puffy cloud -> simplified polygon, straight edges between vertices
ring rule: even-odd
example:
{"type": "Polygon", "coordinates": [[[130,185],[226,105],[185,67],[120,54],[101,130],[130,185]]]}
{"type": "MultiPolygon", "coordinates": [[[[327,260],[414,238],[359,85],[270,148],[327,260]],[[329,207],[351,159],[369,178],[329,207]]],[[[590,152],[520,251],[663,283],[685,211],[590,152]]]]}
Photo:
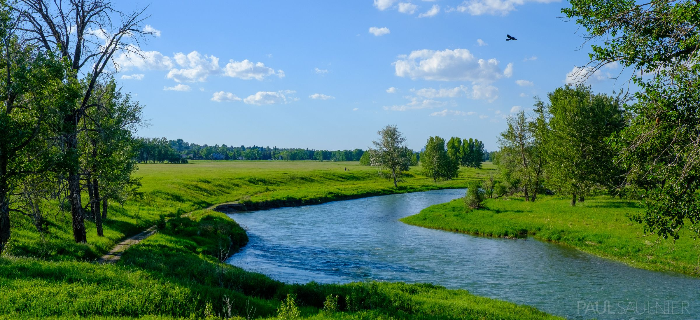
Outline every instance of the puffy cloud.
{"type": "Polygon", "coordinates": [[[574,67],[566,76],[563,83],[570,84],[579,84],[585,82],[589,84],[605,80],[611,78],[611,74],[605,74],[600,70],[595,70],[590,67],[574,67]]]}
{"type": "Polygon", "coordinates": [[[374,27],[370,27],[369,30],[369,32],[376,36],[380,36],[391,33],[390,32],[390,30],[388,28],[384,27],[380,28],[374,27]]]}
{"type": "Polygon", "coordinates": [[[381,11],[385,10],[391,7],[396,0],[374,0],[374,6],[381,11]]]}
{"type": "Polygon", "coordinates": [[[267,76],[276,75],[282,79],[285,75],[282,70],[275,71],[274,69],[267,67],[261,62],[254,63],[246,59],[247,60],[239,61],[230,60],[228,64],[223,69],[223,73],[225,76],[249,80],[251,79],[262,80],[267,76]]]}
{"type": "Polygon", "coordinates": [[[176,86],[170,87],[164,87],[164,89],[162,90],[169,91],[180,91],[184,92],[186,91],[190,91],[190,86],[182,84],[177,84],[176,86]]]}
{"type": "Polygon", "coordinates": [[[134,74],[130,75],[123,75],[122,74],[121,79],[126,80],[141,80],[146,76],[143,74],[134,74]]]}
{"type": "Polygon", "coordinates": [[[450,98],[459,97],[466,92],[467,92],[467,88],[465,86],[456,87],[451,89],[441,89],[425,88],[418,90],[414,90],[414,93],[419,96],[431,99],[438,98],[450,98]]]}
{"type": "Polygon", "coordinates": [[[235,94],[228,92],[220,91],[214,93],[211,99],[212,101],[221,102],[226,102],[241,101],[241,98],[237,97],[235,94]]]}
{"type": "Polygon", "coordinates": [[[485,41],[481,39],[477,39],[478,46],[486,46],[488,45],[485,41]]]}
{"type": "MultiPolygon", "coordinates": [[[[483,59],[478,59],[466,49],[461,49],[438,51],[424,49],[412,52],[407,56],[403,56],[393,63],[395,70],[397,76],[418,79],[446,81],[468,81],[484,83],[490,83],[504,76],[498,68],[498,60],[494,59],[485,60],[483,59]]],[[[510,68],[512,73],[512,65],[510,68]]]]}
{"type": "Polygon", "coordinates": [[[328,73],[328,70],[327,69],[323,69],[315,68],[315,73],[320,74],[324,74],[328,73]]]}
{"type": "Polygon", "coordinates": [[[405,111],[415,109],[422,109],[431,108],[442,107],[447,104],[444,102],[428,99],[423,99],[415,97],[411,97],[411,102],[403,105],[385,106],[384,107],[385,110],[398,111],[405,111]]]}
{"type": "Polygon", "coordinates": [[[468,114],[467,112],[452,110],[444,109],[446,110],[431,113],[430,116],[439,116],[444,117],[449,115],[460,116],[467,116],[468,114]]]}
{"type": "Polygon", "coordinates": [[[218,64],[219,60],[216,56],[202,55],[196,51],[193,51],[186,55],[182,53],[176,53],[174,59],[182,69],[171,69],[167,75],[167,78],[175,80],[177,82],[204,82],[211,75],[219,73],[220,71],[218,64]]]}
{"type": "Polygon", "coordinates": [[[525,62],[529,61],[533,61],[537,60],[537,57],[535,56],[533,56],[529,58],[524,58],[523,61],[525,62]]]}
{"type": "Polygon", "coordinates": [[[413,14],[417,8],[418,6],[414,4],[410,3],[399,3],[398,6],[398,11],[402,13],[411,14],[413,14]]]}
{"type": "Polygon", "coordinates": [[[145,26],[142,31],[146,33],[150,34],[156,37],[160,37],[161,35],[161,31],[154,28],[150,25],[145,25],[145,26]]]}
{"type": "Polygon", "coordinates": [[[309,98],[317,100],[324,100],[335,99],[335,97],[323,94],[317,93],[310,95],[309,98]]]}
{"type": "Polygon", "coordinates": [[[129,45],[117,56],[114,59],[115,66],[118,71],[127,71],[132,69],[149,70],[168,70],[174,67],[173,60],[157,51],[142,51],[137,46],[129,45]]]}
{"type": "Polygon", "coordinates": [[[394,93],[398,92],[398,89],[394,87],[391,87],[387,89],[386,92],[389,93],[394,93]]]}
{"type": "Polygon", "coordinates": [[[533,86],[534,84],[533,82],[525,80],[517,80],[515,81],[517,85],[522,87],[529,86],[533,86]]]}
{"type": "Polygon", "coordinates": [[[516,113],[522,110],[522,107],[520,106],[513,106],[510,111],[511,115],[512,113],[516,113]]]}
{"type": "Polygon", "coordinates": [[[510,78],[512,76],[513,72],[513,64],[511,63],[509,63],[504,71],[504,75],[505,77],[510,78]]]}
{"type": "Polygon", "coordinates": [[[468,13],[472,15],[482,15],[486,14],[491,15],[506,15],[510,12],[516,9],[516,5],[523,5],[527,3],[545,3],[558,2],[561,0],[469,0],[464,2],[450,11],[455,11],[468,13]]]}
{"type": "Polygon", "coordinates": [[[499,91],[497,87],[489,85],[472,85],[472,99],[479,99],[486,100],[490,102],[495,101],[498,97],[498,93],[499,91]]]}
{"type": "Polygon", "coordinates": [[[287,103],[288,97],[284,94],[291,94],[295,93],[292,91],[266,92],[261,91],[249,96],[243,100],[245,104],[262,105],[279,104],[283,103],[287,103]]]}
{"type": "Polygon", "coordinates": [[[419,14],[418,18],[429,17],[433,17],[439,13],[440,11],[440,6],[438,5],[433,5],[429,10],[423,13],[419,14]]]}

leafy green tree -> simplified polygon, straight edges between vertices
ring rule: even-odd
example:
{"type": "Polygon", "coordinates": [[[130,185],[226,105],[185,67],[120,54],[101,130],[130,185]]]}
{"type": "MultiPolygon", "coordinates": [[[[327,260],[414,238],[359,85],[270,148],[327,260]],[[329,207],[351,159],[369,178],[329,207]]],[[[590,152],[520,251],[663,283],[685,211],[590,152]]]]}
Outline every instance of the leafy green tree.
{"type": "MultiPolygon", "coordinates": [[[[60,127],[62,118],[80,92],[77,82],[72,80],[70,70],[51,54],[36,54],[30,46],[23,46],[15,35],[10,23],[9,9],[4,1],[0,5],[0,35],[2,42],[0,49],[0,71],[3,75],[0,79],[0,251],[2,254],[11,236],[10,211],[29,215],[33,214],[12,205],[11,195],[29,192],[36,195],[34,191],[25,188],[33,183],[27,179],[48,172],[61,160],[58,156],[55,133],[60,127]]],[[[36,196],[26,198],[35,204],[36,196]]]]}
{"type": "Polygon", "coordinates": [[[429,138],[426,144],[425,149],[421,156],[421,164],[424,175],[433,178],[434,181],[445,179],[446,180],[456,177],[459,169],[459,164],[457,160],[450,157],[447,150],[445,148],[445,140],[440,137],[436,136],[429,138]]]}
{"type": "Polygon", "coordinates": [[[463,160],[463,156],[462,139],[461,139],[457,137],[451,137],[447,143],[447,152],[449,156],[451,159],[459,164],[462,164],[463,160]]]}
{"type": "Polygon", "coordinates": [[[580,85],[576,87],[566,86],[548,94],[549,104],[539,101],[536,108],[543,141],[543,150],[548,161],[546,168],[547,176],[547,183],[559,190],[572,196],[571,206],[575,205],[577,197],[582,200],[595,187],[604,185],[615,178],[616,167],[613,161],[614,154],[606,139],[623,129],[625,125],[622,106],[618,99],[602,94],[593,94],[589,88],[580,85]]]}
{"type": "Polygon", "coordinates": [[[405,138],[395,125],[388,125],[378,132],[380,139],[377,141],[373,141],[374,149],[369,149],[371,162],[372,166],[378,166],[390,170],[390,176],[393,180],[394,186],[397,187],[397,183],[403,171],[408,171],[411,159],[412,151],[405,146],[405,138]]]}
{"type": "Polygon", "coordinates": [[[523,192],[526,201],[535,201],[539,187],[541,183],[544,164],[544,159],[540,151],[541,144],[536,137],[536,126],[534,121],[526,117],[524,111],[521,111],[516,114],[507,118],[508,126],[506,131],[502,133],[499,142],[501,148],[498,154],[498,161],[504,183],[510,186],[512,191],[519,190],[523,192]]]}
{"type": "Polygon", "coordinates": [[[700,186],[700,142],[697,138],[700,134],[700,66],[697,62],[700,39],[699,20],[700,4],[696,1],[669,1],[653,0],[649,2],[589,0],[571,0],[571,7],[562,11],[587,30],[587,37],[592,40],[591,71],[610,63],[616,63],[634,70],[632,80],[641,88],[635,95],[636,103],[630,105],[629,110],[632,115],[629,126],[614,139],[614,145],[619,154],[618,161],[627,169],[627,181],[640,191],[646,206],[645,213],[636,217],[637,221],[644,224],[646,232],[654,232],[663,237],[678,238],[680,230],[687,224],[696,234],[700,234],[700,198],[697,193],[700,186]]]}
{"type": "Polygon", "coordinates": [[[471,210],[481,208],[485,199],[485,192],[480,188],[483,182],[476,180],[469,182],[466,193],[464,199],[465,206],[471,210]]]}
{"type": "Polygon", "coordinates": [[[359,161],[360,163],[360,165],[370,166],[371,165],[370,152],[364,152],[361,157],[359,161]]]}
{"type": "Polygon", "coordinates": [[[81,175],[79,143],[78,138],[81,121],[91,107],[90,100],[105,69],[112,63],[114,54],[122,50],[134,50],[126,41],[136,39],[146,33],[141,26],[143,10],[139,10],[130,14],[115,9],[109,0],[17,0],[17,10],[21,16],[19,23],[27,42],[36,46],[37,51],[52,53],[68,62],[71,70],[70,75],[75,79],[83,75],[84,89],[81,96],[76,98],[69,115],[63,118],[61,138],[63,140],[65,164],[64,169],[68,185],[74,240],[79,243],[87,241],[82,204],[80,175],[81,175]]]}

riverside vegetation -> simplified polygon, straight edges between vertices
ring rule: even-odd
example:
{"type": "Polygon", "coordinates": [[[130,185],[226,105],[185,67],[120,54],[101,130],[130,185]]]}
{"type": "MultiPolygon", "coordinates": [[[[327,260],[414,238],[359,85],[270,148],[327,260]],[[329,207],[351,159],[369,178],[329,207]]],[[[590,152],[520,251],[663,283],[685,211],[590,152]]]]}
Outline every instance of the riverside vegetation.
{"type": "MultiPolygon", "coordinates": [[[[45,235],[38,234],[25,216],[15,216],[16,231],[6,256],[0,259],[0,289],[3,293],[3,302],[0,306],[0,318],[70,318],[83,317],[111,319],[126,318],[252,318],[265,317],[327,319],[379,319],[400,318],[451,319],[539,319],[556,318],[531,307],[474,296],[463,290],[451,290],[427,284],[379,283],[355,283],[343,285],[290,285],[220,262],[247,242],[245,231],[226,215],[205,208],[217,203],[237,201],[253,208],[314,203],[363,196],[465,186],[466,181],[483,178],[494,166],[487,166],[481,170],[463,168],[459,178],[437,184],[421,176],[406,176],[398,189],[393,188],[391,182],[377,176],[376,169],[349,162],[196,162],[185,165],[141,165],[138,174],[143,185],[139,199],[109,208],[108,219],[104,222],[105,238],[89,238],[87,243],[73,243],[69,219],[60,214],[48,215],[49,225],[45,235]],[[154,224],[159,225],[159,232],[126,252],[116,265],[98,265],[93,261],[122,238],[154,224]]],[[[87,222],[88,231],[95,228],[94,224],[87,222]]]]}

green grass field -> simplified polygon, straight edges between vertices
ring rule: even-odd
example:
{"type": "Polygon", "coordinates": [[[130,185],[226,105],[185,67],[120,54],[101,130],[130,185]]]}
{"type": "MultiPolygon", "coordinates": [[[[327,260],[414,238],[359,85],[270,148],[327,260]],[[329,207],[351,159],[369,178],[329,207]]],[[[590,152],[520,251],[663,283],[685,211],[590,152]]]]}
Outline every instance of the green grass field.
{"type": "Polygon", "coordinates": [[[500,237],[519,237],[532,236],[540,240],[556,242],[572,246],[583,251],[624,262],[633,266],[653,270],[672,271],[700,277],[700,243],[687,232],[683,233],[678,241],[660,239],[657,235],[645,235],[642,226],[630,220],[627,216],[642,212],[643,208],[638,202],[621,200],[602,196],[588,199],[583,203],[579,203],[574,207],[570,206],[570,199],[551,196],[542,196],[534,203],[515,198],[507,199],[486,199],[484,209],[467,212],[462,201],[458,200],[429,207],[416,215],[404,218],[403,222],[418,226],[483,236],[500,237]]]}
{"type": "Polygon", "coordinates": [[[49,213],[50,231],[42,238],[24,216],[13,216],[13,237],[9,255],[0,258],[0,291],[4,295],[0,307],[0,319],[54,319],[93,318],[97,319],[260,318],[278,318],[281,301],[292,294],[301,318],[326,319],[550,319],[556,318],[530,307],[474,296],[463,290],[448,290],[440,286],[396,283],[356,283],[344,285],[289,285],[219,262],[220,258],[244,245],[247,241],[246,232],[224,214],[203,209],[219,203],[237,201],[253,207],[307,204],[373,195],[444,188],[464,187],[469,179],[482,178],[494,172],[495,168],[488,164],[482,170],[462,169],[461,179],[436,183],[413,172],[395,189],[389,180],[378,177],[376,168],[360,166],[356,163],[306,162],[195,162],[185,165],[141,165],[137,175],[143,183],[142,197],[121,205],[112,204],[105,225],[105,237],[97,238],[93,224],[88,223],[88,244],[73,244],[68,213],[49,213]],[[93,262],[121,239],[157,223],[162,215],[169,217],[157,234],[128,250],[116,265],[98,265],[93,262]],[[337,298],[330,303],[326,301],[329,294],[337,298]]]}

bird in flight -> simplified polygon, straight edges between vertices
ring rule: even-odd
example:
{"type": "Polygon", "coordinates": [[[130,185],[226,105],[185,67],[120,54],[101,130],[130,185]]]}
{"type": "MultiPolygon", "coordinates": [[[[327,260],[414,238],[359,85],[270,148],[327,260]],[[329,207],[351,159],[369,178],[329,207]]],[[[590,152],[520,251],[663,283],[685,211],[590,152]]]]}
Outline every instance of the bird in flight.
{"type": "Polygon", "coordinates": [[[507,37],[506,41],[517,40],[516,38],[508,34],[507,33],[507,37]]]}

